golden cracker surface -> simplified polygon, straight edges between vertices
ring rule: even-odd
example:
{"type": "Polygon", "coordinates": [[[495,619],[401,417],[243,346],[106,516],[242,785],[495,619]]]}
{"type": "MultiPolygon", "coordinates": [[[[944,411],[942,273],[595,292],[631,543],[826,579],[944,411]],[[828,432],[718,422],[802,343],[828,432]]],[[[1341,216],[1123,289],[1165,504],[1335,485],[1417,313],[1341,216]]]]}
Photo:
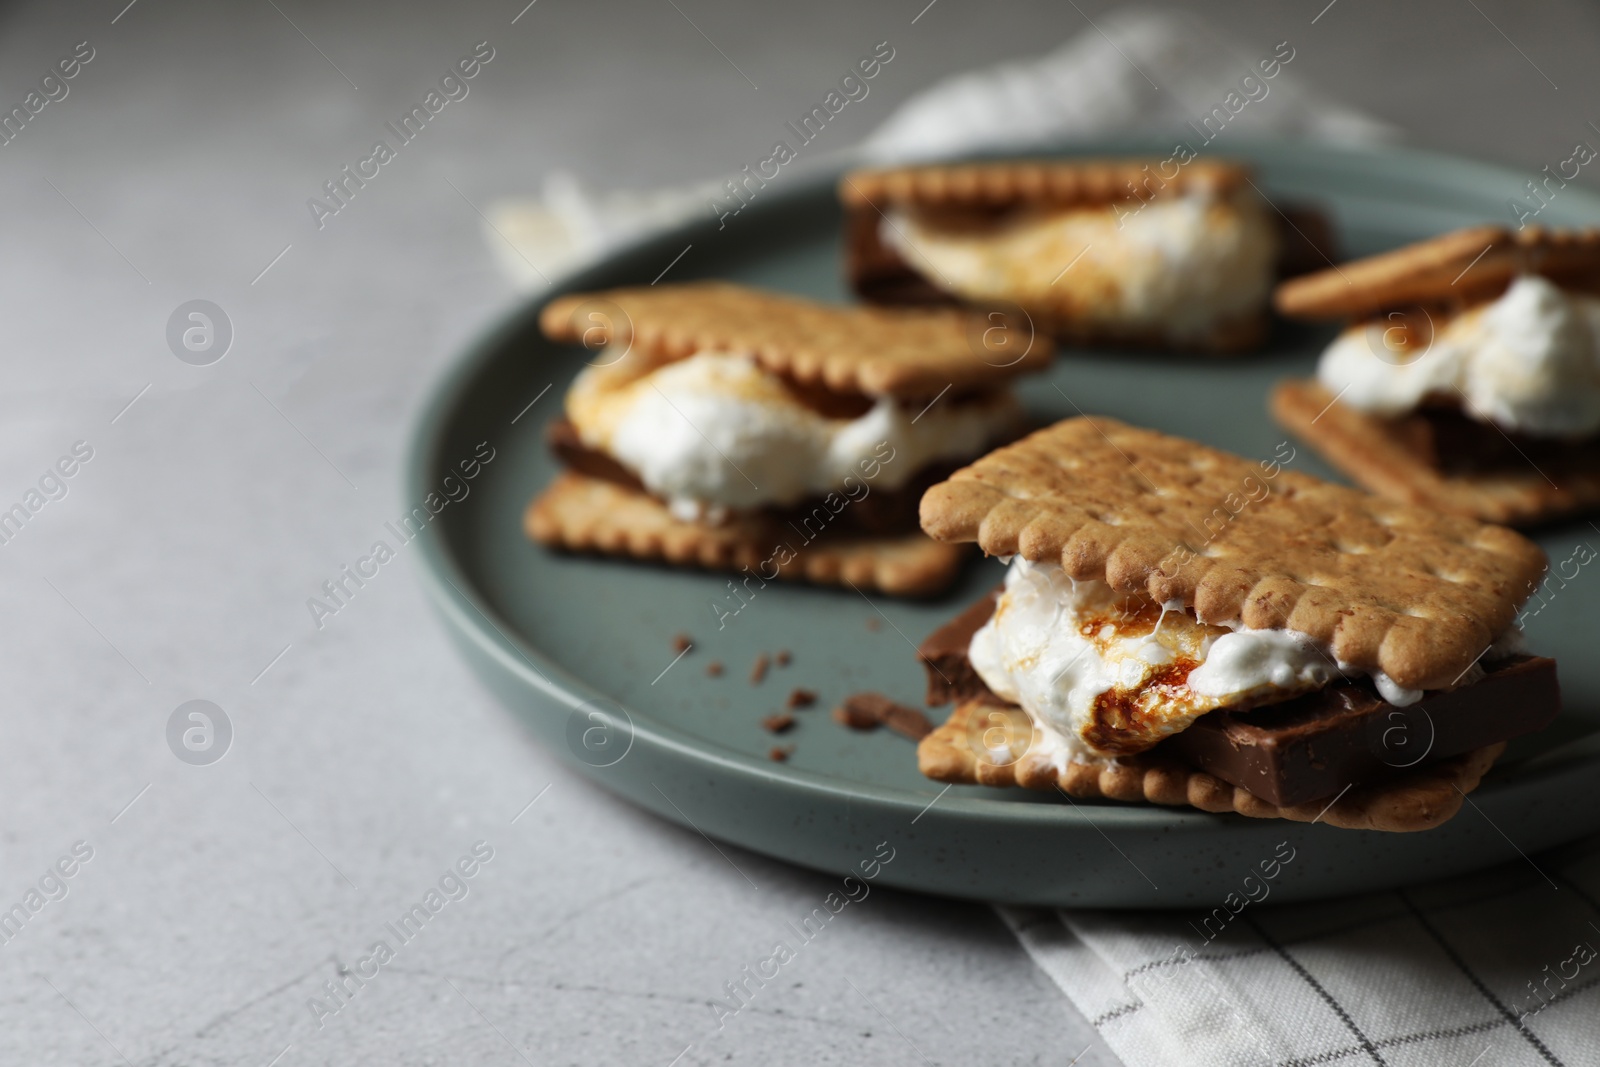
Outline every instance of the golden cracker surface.
{"type": "Polygon", "coordinates": [[[1225,194],[1245,184],[1250,172],[1243,164],[1210,158],[1194,160],[1180,167],[1173,178],[1161,177],[1158,158],[1068,161],[1026,160],[932,165],[857,170],[840,179],[838,190],[841,201],[849,207],[868,205],[884,210],[892,205],[982,207],[1001,207],[1027,203],[1060,206],[1102,204],[1126,200],[1138,198],[1175,196],[1200,189],[1225,194]]]}
{"type": "Polygon", "coordinates": [[[1271,395],[1270,408],[1277,422],[1322,455],[1327,461],[1368,490],[1386,498],[1485,521],[1520,526],[1532,526],[1568,515],[1600,509],[1600,472],[1585,455],[1568,464],[1543,460],[1536,466],[1531,460],[1524,470],[1442,474],[1399,440],[1386,420],[1341,403],[1315,380],[1281,382],[1271,395]]]}
{"type": "Polygon", "coordinates": [[[1541,274],[1591,290],[1600,280],[1600,229],[1556,230],[1533,226],[1516,232],[1500,226],[1479,226],[1447,233],[1401,248],[1286,281],[1275,291],[1274,302],[1280,314],[1303,318],[1360,318],[1386,310],[1416,305],[1470,303],[1498,295],[1520,272],[1541,274]]]}
{"type": "Polygon", "coordinates": [[[541,329],[554,340],[577,341],[590,328],[590,340],[630,328],[633,343],[666,359],[680,359],[705,349],[749,352],[765,368],[805,384],[872,396],[930,397],[949,387],[960,389],[1000,386],[1020,374],[1042,369],[1050,361],[1052,345],[1045,336],[1027,337],[1012,332],[1012,350],[984,352],[982,320],[970,312],[953,309],[897,309],[834,306],[725,283],[694,283],[564,295],[549,302],[540,315],[541,329]],[[603,312],[590,321],[583,310],[608,305],[620,310],[632,327],[608,322],[603,312]],[[1015,345],[1024,341],[1023,355],[1014,355],[1015,345]]]}
{"type": "Polygon", "coordinates": [[[1100,417],[1078,417],[1055,424],[981,458],[930,489],[921,501],[922,528],[941,542],[976,541],[987,554],[1057,562],[1075,579],[1104,580],[1120,593],[1149,595],[1157,604],[1179,599],[1207,623],[1293,629],[1310,634],[1356,671],[1386,671],[1401,687],[1448,688],[1510,623],[1545,568],[1543,551],[1515,531],[1387,500],[1280,467],[1269,478],[1262,465],[1203,445],[1100,417]]]}
{"type": "Polygon", "coordinates": [[[895,596],[924,596],[943,591],[957,576],[964,556],[959,546],[940,544],[918,534],[888,537],[819,537],[808,545],[800,534],[782,524],[747,517],[717,526],[676,519],[660,501],[632,488],[566,471],[526,507],[523,528],[530,538],[553,547],[719,570],[748,570],[764,577],[777,564],[779,578],[822,584],[850,585],[895,596]],[[774,553],[780,544],[789,544],[796,555],[786,563],[778,566],[774,553]]]}
{"type": "Polygon", "coordinates": [[[1279,807],[1237,786],[1156,753],[1097,764],[1068,763],[1062,770],[1040,753],[1010,751],[1008,763],[993,763],[989,744],[1002,737],[1022,743],[1032,735],[1026,714],[1015,706],[973,701],[958,706],[947,721],[918,744],[919,769],[930,778],[945,782],[1060,790],[1070,797],[1193,807],[1210,813],[1233,812],[1250,817],[1322,823],[1341,828],[1404,832],[1427,830],[1453,817],[1504,749],[1504,741],[1426,766],[1410,769],[1384,782],[1350,789],[1333,800],[1279,807]]]}

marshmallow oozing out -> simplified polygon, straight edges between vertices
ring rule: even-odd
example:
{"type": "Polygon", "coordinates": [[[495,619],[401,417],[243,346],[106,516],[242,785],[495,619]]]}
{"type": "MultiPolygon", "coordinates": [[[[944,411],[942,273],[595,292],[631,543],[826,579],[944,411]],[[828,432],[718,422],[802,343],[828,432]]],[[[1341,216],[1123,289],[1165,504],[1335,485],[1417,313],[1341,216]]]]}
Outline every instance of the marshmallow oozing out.
{"type": "Polygon", "coordinates": [[[1351,407],[1388,418],[1409,413],[1431,397],[1459,404],[1468,416],[1507,430],[1548,437],[1581,438],[1600,432],[1600,298],[1564,290],[1542,276],[1522,275],[1499,298],[1434,323],[1431,345],[1423,338],[1414,355],[1405,352],[1397,322],[1382,319],[1349,327],[1322,355],[1317,372],[1320,383],[1351,407]]]}
{"type": "Polygon", "coordinates": [[[714,518],[731,510],[790,505],[832,492],[856,493],[848,479],[880,489],[898,489],[927,464],[940,460],[961,460],[977,455],[1020,418],[1020,408],[1010,392],[997,391],[957,401],[946,398],[926,408],[889,398],[862,398],[867,410],[850,418],[830,415],[805,402],[789,384],[744,353],[703,351],[682,360],[652,363],[636,352],[585,368],[574,382],[567,399],[567,412],[585,446],[603,451],[637,475],[650,492],[665,499],[676,516],[689,519],[714,518]]]}
{"type": "Polygon", "coordinates": [[[1262,312],[1273,281],[1278,248],[1277,233],[1258,201],[1248,191],[1224,198],[1199,189],[1178,197],[1064,209],[1026,209],[991,226],[953,225],[908,208],[891,212],[880,226],[881,240],[929,280],[971,300],[1005,300],[1111,326],[1153,330],[1174,338],[1204,337],[1219,324],[1262,312]]]}
{"type": "MultiPolygon", "coordinates": [[[[1201,623],[1180,604],[1161,605],[1120,594],[1101,581],[1074,581],[1056,565],[1014,558],[994,615],[972,638],[968,660],[993,693],[1020,706],[1035,724],[1036,743],[1062,763],[1136,754],[1189,726],[1199,716],[1221,708],[1243,709],[1277,702],[1321,688],[1350,673],[1309,635],[1286,629],[1249,629],[1201,623]]],[[[1400,707],[1420,700],[1422,691],[1402,689],[1381,673],[1370,677],[1385,700],[1400,707]]]]}

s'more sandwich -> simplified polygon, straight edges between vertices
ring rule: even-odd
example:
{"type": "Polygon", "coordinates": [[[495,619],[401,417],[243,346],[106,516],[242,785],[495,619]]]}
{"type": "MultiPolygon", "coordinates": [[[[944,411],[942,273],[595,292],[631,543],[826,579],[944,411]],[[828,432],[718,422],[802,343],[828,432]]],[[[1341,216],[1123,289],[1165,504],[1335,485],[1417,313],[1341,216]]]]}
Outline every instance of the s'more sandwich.
{"type": "Polygon", "coordinates": [[[1059,790],[1070,797],[1106,798],[1389,831],[1424,830],[1451,818],[1512,737],[1544,728],[1560,709],[1555,663],[1525,652],[1514,614],[1546,564],[1540,549],[1512,530],[1382,499],[1286,469],[1293,452],[1261,463],[1102,417],[1066,420],[993,452],[930,489],[921,503],[922,526],[941,543],[971,542],[1011,563],[1003,586],[928,638],[919,651],[930,678],[930,703],[957,702],[950,719],[919,744],[919,767],[934,780],[1059,790]]]}
{"type": "Polygon", "coordinates": [[[1276,292],[1276,305],[1288,317],[1345,320],[1347,327],[1322,354],[1314,380],[1288,381],[1277,388],[1270,403],[1276,419],[1358,483],[1384,496],[1457,514],[1525,526],[1600,507],[1600,230],[1509,229],[1485,226],[1461,230],[1285,283],[1276,292]]]}
{"type": "Polygon", "coordinates": [[[857,293],[869,301],[892,304],[945,303],[1019,307],[1043,329],[1064,342],[1130,345],[1227,353],[1254,348],[1268,333],[1270,293],[1277,276],[1330,262],[1331,230],[1314,212],[1281,214],[1260,195],[1245,165],[1183,153],[1164,159],[990,162],[856,171],[842,178],[838,191],[847,216],[846,272],[857,293]]]}
{"type": "Polygon", "coordinates": [[[1050,360],[1047,340],[985,326],[961,311],[838,307],[720,282],[623,289],[559,297],[544,307],[540,326],[551,339],[586,343],[595,352],[567,392],[564,417],[548,427],[548,441],[565,470],[525,510],[524,529],[534,540],[560,548],[741,572],[766,580],[789,578],[909,595],[934,594],[956,577],[962,547],[931,541],[917,529],[916,508],[922,491],[955,468],[1023,431],[1024,414],[1008,385],[1020,374],[1041,369],[1050,360]]]}

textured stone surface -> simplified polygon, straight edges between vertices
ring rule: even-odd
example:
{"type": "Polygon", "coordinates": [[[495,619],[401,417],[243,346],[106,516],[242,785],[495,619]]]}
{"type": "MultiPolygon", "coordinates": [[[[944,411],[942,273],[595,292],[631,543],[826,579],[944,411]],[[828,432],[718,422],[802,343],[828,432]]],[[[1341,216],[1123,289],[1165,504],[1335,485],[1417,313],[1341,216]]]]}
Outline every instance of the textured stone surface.
{"type": "MultiPolygon", "coordinates": [[[[678,4],[761,89],[753,90],[670,4],[591,5],[506,2],[233,5],[117,0],[108,4],[13,4],[0,17],[0,100],[8,109],[81,40],[96,56],[0,155],[6,254],[0,258],[0,501],[8,508],[80,439],[95,455],[0,553],[6,733],[0,756],[0,902],[9,907],[81,840],[94,855],[0,952],[0,1062],[244,1064],[644,1063],[705,1062],[1066,1063],[1094,1038],[986,909],[881,892],[850,908],[719,1033],[708,1004],[828,892],[830,880],[730,850],[756,889],[700,838],[628,808],[559,770],[470,680],[427,613],[405,550],[318,632],[303,604],[398,513],[400,443],[420,397],[454,352],[512,299],[482,243],[473,204],[531,188],[555,164],[624,186],[695,179],[763,157],[784,120],[810,106],[852,60],[886,37],[901,50],[865,105],[839,118],[835,148],[849,144],[939,74],[1050,46],[1085,27],[1078,13],[1042,1],[992,8],[943,0],[909,25],[920,6],[678,4]],[[480,39],[497,50],[471,88],[319,232],[304,203],[480,39]],[[321,1029],[305,1003],[480,838],[496,853],[455,901],[321,1029]],[[232,351],[213,367],[186,366],[168,352],[163,330],[175,307],[197,297],[221,304],[235,325],[232,351]],[[205,768],[175,760],[163,734],[172,708],[198,697],[224,707],[237,733],[226,759],[205,768]]],[[[1596,17],[1573,3],[1527,12],[1486,0],[1481,6],[1561,88],[1559,95],[1473,7],[1432,2],[1382,14],[1341,2],[1310,26],[1311,9],[1261,3],[1216,5],[1216,26],[1258,50],[1292,38],[1302,76],[1417,132],[1417,143],[1469,151],[1534,171],[1568,157],[1600,75],[1589,63],[1596,17]]],[[[1097,1044],[1078,1063],[1113,1062],[1097,1044]]]]}

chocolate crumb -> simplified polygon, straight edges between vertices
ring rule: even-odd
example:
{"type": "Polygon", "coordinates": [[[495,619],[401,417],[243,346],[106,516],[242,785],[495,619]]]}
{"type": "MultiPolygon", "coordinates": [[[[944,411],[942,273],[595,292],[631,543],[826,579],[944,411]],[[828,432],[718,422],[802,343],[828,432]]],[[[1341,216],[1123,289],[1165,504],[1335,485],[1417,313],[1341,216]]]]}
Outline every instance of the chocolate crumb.
{"type": "Polygon", "coordinates": [[[785,649],[777,652],[775,656],[775,661],[778,666],[784,667],[788,666],[792,661],[791,653],[785,649]]]}
{"type": "Polygon", "coordinates": [[[866,622],[866,628],[870,631],[876,632],[881,630],[882,624],[881,619],[876,616],[869,616],[866,622]]]}
{"type": "Polygon", "coordinates": [[[794,750],[794,745],[784,746],[778,746],[774,745],[769,751],[768,758],[775,762],[786,762],[794,750]]]}
{"type": "Polygon", "coordinates": [[[770,732],[777,734],[783,733],[794,727],[796,720],[789,712],[778,712],[761,719],[761,725],[770,732]]]}
{"type": "Polygon", "coordinates": [[[673,639],[673,648],[674,652],[681,654],[693,647],[693,641],[691,637],[685,633],[679,632],[673,639]]]}
{"type": "Polygon", "coordinates": [[[763,681],[769,668],[770,658],[766,653],[761,653],[757,658],[752,668],[749,679],[751,684],[756,685],[763,681]]]}
{"type": "Polygon", "coordinates": [[[933,730],[932,724],[920,710],[898,703],[880,693],[869,692],[850,695],[832,712],[832,717],[841,724],[854,730],[869,730],[884,726],[913,740],[920,740],[933,730]]]}
{"type": "Polygon", "coordinates": [[[723,664],[719,661],[711,661],[706,668],[706,674],[711,677],[720,677],[724,672],[723,664]]]}
{"type": "Polygon", "coordinates": [[[831,714],[835,721],[851,729],[858,730],[874,730],[882,723],[879,710],[872,698],[884,699],[875,694],[857,694],[846,698],[844,702],[834,708],[831,714]]]}
{"type": "Polygon", "coordinates": [[[883,723],[890,729],[913,741],[919,741],[933,731],[933,725],[921,710],[901,704],[894,704],[883,714],[883,723]]]}
{"type": "Polygon", "coordinates": [[[808,707],[816,702],[816,692],[801,688],[795,688],[789,695],[786,701],[786,707],[793,709],[808,707]]]}

